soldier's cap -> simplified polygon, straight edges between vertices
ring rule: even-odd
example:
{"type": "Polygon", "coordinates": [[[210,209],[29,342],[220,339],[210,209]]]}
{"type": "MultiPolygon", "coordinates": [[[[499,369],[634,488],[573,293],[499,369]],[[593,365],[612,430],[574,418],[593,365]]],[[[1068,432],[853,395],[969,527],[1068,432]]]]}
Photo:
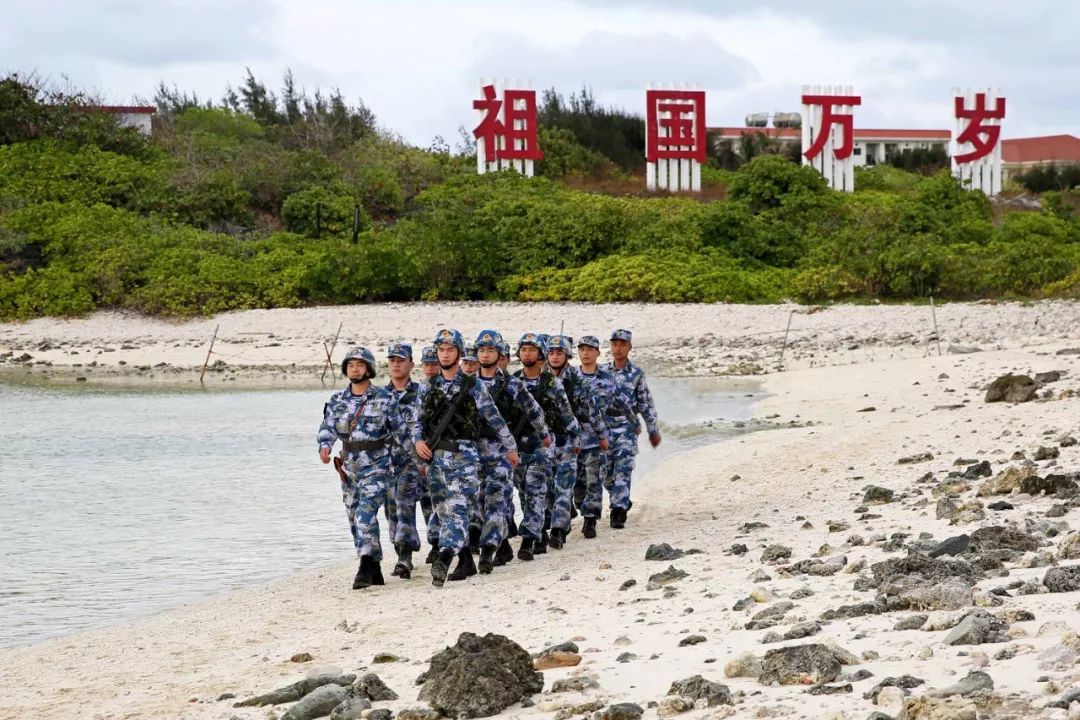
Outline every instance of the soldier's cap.
{"type": "Polygon", "coordinates": [[[388,346],[387,355],[387,359],[396,357],[412,361],[413,357],[412,345],[405,343],[394,343],[388,346]]]}
{"type": "Polygon", "coordinates": [[[345,355],[341,364],[341,369],[342,375],[347,377],[347,368],[350,360],[358,359],[363,361],[368,367],[367,377],[372,378],[376,377],[376,364],[374,356],[367,348],[361,346],[357,346],[350,349],[345,355]]]}
{"type": "Polygon", "coordinates": [[[477,361],[477,346],[473,343],[466,343],[462,358],[462,359],[468,361],[477,361]]]}
{"type": "Polygon", "coordinates": [[[550,337],[547,343],[547,350],[557,349],[563,351],[569,357],[573,357],[573,341],[572,337],[564,335],[556,335],[550,337]]]}
{"type": "Polygon", "coordinates": [[[499,344],[499,350],[500,354],[508,358],[509,358],[511,354],[510,343],[504,341],[499,344]]]}
{"type": "Polygon", "coordinates": [[[591,347],[599,350],[601,346],[599,338],[591,335],[586,335],[581,337],[577,344],[578,348],[583,347],[591,347]]]}
{"type": "Polygon", "coordinates": [[[495,330],[485,329],[480,332],[476,339],[475,344],[476,348],[487,347],[500,348],[503,344],[503,338],[499,332],[495,330]]]}
{"type": "Polygon", "coordinates": [[[437,332],[433,341],[433,344],[437,349],[439,345],[446,344],[454,345],[460,352],[464,352],[464,344],[463,339],[459,331],[452,329],[448,329],[444,328],[437,332]]]}
{"type": "Polygon", "coordinates": [[[422,363],[438,363],[437,353],[435,346],[431,345],[423,347],[421,357],[422,363]]]}
{"type": "Polygon", "coordinates": [[[632,342],[632,331],[625,329],[617,329],[612,331],[610,340],[623,340],[628,342],[632,342]]]}
{"type": "Polygon", "coordinates": [[[541,335],[529,332],[522,335],[518,342],[518,350],[520,351],[521,347],[528,345],[536,347],[540,352],[541,359],[542,358],[546,357],[546,344],[541,335]]]}

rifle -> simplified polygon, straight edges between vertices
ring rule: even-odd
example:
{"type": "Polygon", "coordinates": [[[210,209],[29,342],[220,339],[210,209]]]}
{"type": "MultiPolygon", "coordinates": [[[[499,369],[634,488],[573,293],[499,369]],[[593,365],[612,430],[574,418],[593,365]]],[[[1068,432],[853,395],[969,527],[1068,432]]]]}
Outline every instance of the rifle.
{"type": "MultiPolygon", "coordinates": [[[[460,406],[468,390],[466,386],[466,380],[463,380],[462,388],[458,392],[453,399],[446,401],[446,409],[433,429],[431,436],[427,441],[428,445],[432,452],[432,459],[434,458],[434,453],[436,445],[442,440],[442,436],[445,432],[460,406]]],[[[432,460],[427,460],[429,464],[432,460]]]]}
{"type": "MultiPolygon", "coordinates": [[[[346,485],[349,481],[347,474],[343,471],[343,456],[340,454],[334,457],[333,462],[334,468],[338,473],[342,483],[346,485]]],[[[346,438],[350,438],[363,412],[364,406],[367,404],[365,399],[360,405],[355,415],[350,423],[349,429],[346,438]]]]}

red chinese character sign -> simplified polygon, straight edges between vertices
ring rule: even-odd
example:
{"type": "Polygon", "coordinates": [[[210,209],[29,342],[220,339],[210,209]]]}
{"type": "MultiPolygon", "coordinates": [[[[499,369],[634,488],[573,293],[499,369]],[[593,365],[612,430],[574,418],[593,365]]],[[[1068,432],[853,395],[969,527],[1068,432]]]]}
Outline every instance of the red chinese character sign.
{"type": "Polygon", "coordinates": [[[850,86],[803,86],[802,102],[803,108],[802,140],[803,154],[803,164],[813,167],[820,172],[833,190],[854,191],[854,107],[861,105],[861,97],[854,95],[850,86]]]}
{"type": "Polygon", "coordinates": [[[480,122],[472,132],[476,139],[477,169],[479,174],[512,168],[522,174],[532,177],[534,173],[534,161],[544,158],[538,142],[536,94],[534,90],[522,89],[503,89],[500,95],[494,84],[484,84],[481,88],[481,98],[473,101],[473,107],[480,113],[480,122]]]}
{"type": "Polygon", "coordinates": [[[953,101],[954,127],[950,151],[953,172],[965,186],[983,191],[987,196],[994,196],[1001,191],[1001,153],[1000,136],[1005,113],[1005,100],[996,90],[978,91],[953,89],[953,101]]]}
{"type": "Polygon", "coordinates": [[[705,91],[677,89],[648,89],[646,93],[646,131],[647,189],[652,190],[660,189],[675,192],[684,191],[701,192],[701,166],[706,160],[705,91]]]}

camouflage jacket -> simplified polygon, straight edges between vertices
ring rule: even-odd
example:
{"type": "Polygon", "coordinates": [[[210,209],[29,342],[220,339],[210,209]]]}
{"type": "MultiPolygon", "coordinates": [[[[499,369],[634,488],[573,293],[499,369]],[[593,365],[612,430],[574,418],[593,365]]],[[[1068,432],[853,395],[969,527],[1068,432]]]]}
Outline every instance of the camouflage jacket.
{"type": "Polygon", "coordinates": [[[473,403],[479,420],[496,432],[506,453],[516,450],[516,444],[506,423],[488,392],[484,384],[466,375],[459,368],[452,380],[446,380],[440,372],[430,381],[420,385],[415,409],[414,420],[411,429],[412,443],[425,440],[424,434],[426,418],[425,401],[430,392],[437,391],[448,398],[453,398],[466,387],[473,403]]]}
{"type": "Polygon", "coordinates": [[[572,408],[581,426],[581,435],[578,441],[578,446],[584,449],[598,446],[601,439],[609,440],[607,423],[591,383],[578,368],[567,364],[558,376],[566,392],[572,408]]]}
{"type": "Polygon", "coordinates": [[[386,440],[385,448],[365,452],[374,458],[389,454],[393,443],[403,444],[408,441],[408,425],[403,421],[398,409],[398,403],[391,393],[382,387],[370,385],[364,393],[357,395],[352,393],[351,385],[333,395],[324,406],[324,416],[317,435],[317,441],[320,448],[332,449],[336,440],[363,441],[386,440]]]}
{"type": "Polygon", "coordinates": [[[654,402],[646,381],[644,371],[627,359],[625,367],[621,370],[615,367],[613,361],[605,364],[600,368],[613,376],[615,392],[631,410],[630,417],[611,417],[608,424],[618,427],[637,423],[636,417],[639,413],[645,420],[649,435],[658,433],[657,416],[654,402]]]}
{"type": "MultiPolygon", "coordinates": [[[[573,412],[568,398],[561,382],[548,372],[544,370],[538,378],[532,379],[525,377],[523,371],[519,370],[513,374],[533,396],[543,411],[548,429],[559,441],[561,435],[576,445],[582,429],[573,412]]],[[[531,436],[530,441],[540,440],[536,436],[531,436]]]]}

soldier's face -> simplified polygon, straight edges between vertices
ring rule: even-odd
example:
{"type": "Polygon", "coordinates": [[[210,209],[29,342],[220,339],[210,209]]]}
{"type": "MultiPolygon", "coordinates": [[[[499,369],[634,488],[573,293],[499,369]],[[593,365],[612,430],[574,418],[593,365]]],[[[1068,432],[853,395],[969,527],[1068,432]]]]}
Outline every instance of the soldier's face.
{"type": "Polygon", "coordinates": [[[437,363],[432,362],[423,363],[423,372],[426,377],[431,377],[435,375],[439,372],[439,367],[437,363]]]}
{"type": "Polygon", "coordinates": [[[617,361],[622,361],[627,358],[631,348],[631,343],[628,341],[620,339],[615,339],[610,341],[610,348],[613,359],[617,361]]]}
{"type": "Polygon", "coordinates": [[[478,348],[477,353],[478,360],[481,365],[486,368],[490,367],[499,361],[500,354],[497,348],[485,346],[478,348]]]}
{"type": "Polygon", "coordinates": [[[414,366],[413,362],[404,358],[396,357],[392,357],[388,359],[389,374],[393,380],[403,380],[409,377],[414,366]]]}
{"type": "Polygon", "coordinates": [[[549,366],[555,369],[560,369],[566,364],[567,356],[563,350],[553,348],[548,350],[547,360],[549,366]]]}
{"type": "Polygon", "coordinates": [[[463,360],[461,363],[461,367],[463,372],[470,375],[475,374],[480,364],[478,361],[470,360],[463,360]]]}
{"type": "Polygon", "coordinates": [[[353,382],[358,382],[364,379],[367,373],[367,364],[361,359],[350,359],[347,364],[346,371],[348,378],[353,382]]]}
{"type": "Polygon", "coordinates": [[[451,344],[440,344],[437,348],[437,354],[440,366],[444,369],[449,369],[458,364],[459,358],[459,353],[457,347],[451,344]]]}
{"type": "Polygon", "coordinates": [[[510,359],[509,357],[500,355],[498,362],[499,366],[504,369],[509,366],[510,359]]]}
{"type": "Polygon", "coordinates": [[[524,366],[531,367],[539,361],[540,355],[539,349],[530,345],[522,345],[519,349],[518,356],[524,366]]]}
{"type": "Polygon", "coordinates": [[[583,364],[590,365],[595,364],[599,356],[600,352],[598,349],[591,346],[578,346],[578,354],[580,359],[583,364]]]}

